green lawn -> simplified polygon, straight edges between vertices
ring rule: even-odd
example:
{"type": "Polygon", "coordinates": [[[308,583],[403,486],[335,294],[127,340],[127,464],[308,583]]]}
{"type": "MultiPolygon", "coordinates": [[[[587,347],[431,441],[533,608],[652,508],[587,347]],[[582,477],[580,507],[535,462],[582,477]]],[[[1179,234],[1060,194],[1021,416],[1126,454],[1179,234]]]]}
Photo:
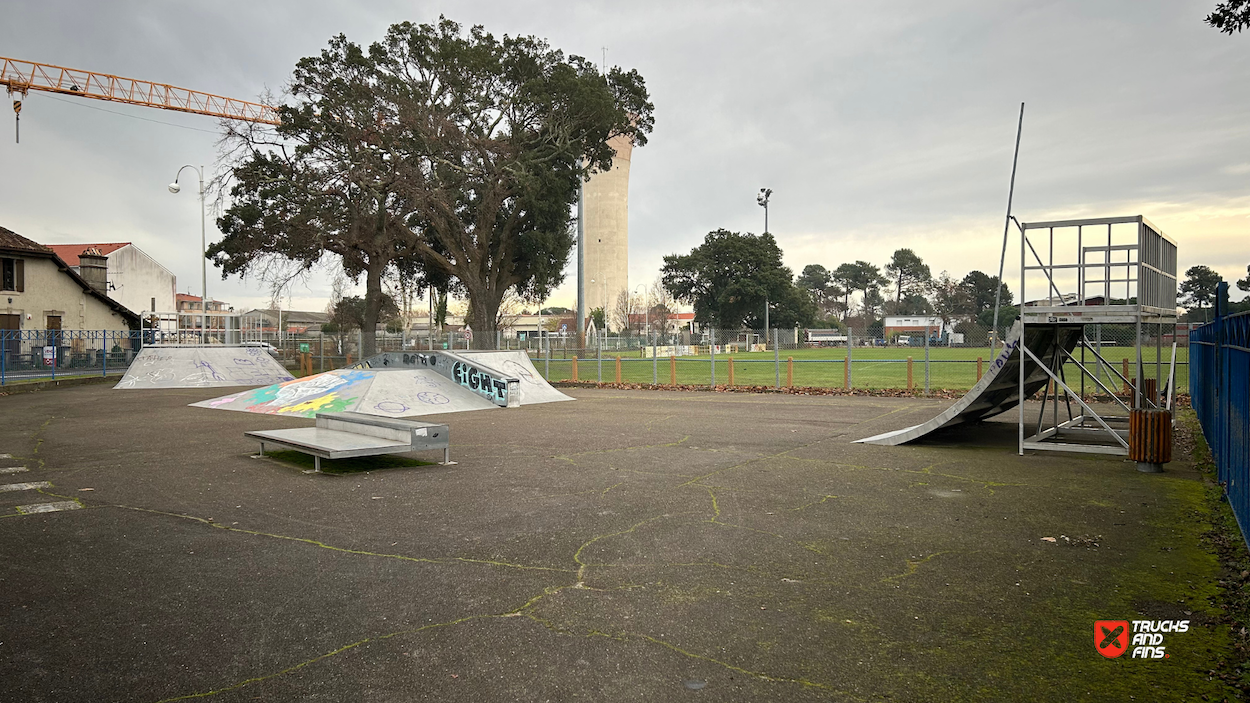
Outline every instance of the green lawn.
{"type": "MultiPolygon", "coordinates": [[[[793,386],[844,387],[846,348],[830,347],[781,351],[779,365],[775,363],[773,352],[738,353],[731,356],[717,355],[715,362],[716,384],[728,384],[729,360],[733,360],[735,385],[774,385],[779,369],[781,385],[787,384],[788,360],[793,358],[793,386]]],[[[888,348],[853,348],[852,353],[852,386],[859,388],[907,388],[907,358],[912,357],[912,382],[914,387],[923,389],[925,376],[924,349],[888,348]]],[[[982,359],[982,371],[987,369],[992,358],[988,348],[958,348],[930,347],[930,388],[968,389],[977,381],[977,358],[982,359]]],[[[712,365],[709,355],[680,357],[676,359],[677,384],[710,384],[712,365]]],[[[653,376],[653,360],[640,358],[636,351],[629,356],[621,355],[622,382],[651,383],[653,376]]],[[[578,360],[578,378],[583,381],[615,381],[615,356],[604,356],[601,376],[596,358],[578,360]]],[[[569,380],[572,375],[572,360],[550,359],[548,373],[543,358],[534,358],[534,364],[551,380],[569,380]]],[[[1183,392],[1188,389],[1187,349],[1177,348],[1177,388],[1183,392]]],[[[1104,347],[1103,354],[1122,371],[1122,360],[1134,356],[1131,348],[1104,347]]],[[[661,356],[656,375],[659,384],[671,382],[670,359],[661,356]]],[[[1065,376],[1075,388],[1080,386],[1080,372],[1074,364],[1068,364],[1065,376]]],[[[1168,348],[1162,367],[1162,376],[1167,377],[1170,352],[1168,348]]],[[[1155,365],[1150,363],[1145,371],[1148,378],[1155,375],[1155,365]]],[[[1086,381],[1087,393],[1097,389],[1091,381],[1086,381]]],[[[1153,362],[1153,350],[1147,358],[1153,362]]]]}

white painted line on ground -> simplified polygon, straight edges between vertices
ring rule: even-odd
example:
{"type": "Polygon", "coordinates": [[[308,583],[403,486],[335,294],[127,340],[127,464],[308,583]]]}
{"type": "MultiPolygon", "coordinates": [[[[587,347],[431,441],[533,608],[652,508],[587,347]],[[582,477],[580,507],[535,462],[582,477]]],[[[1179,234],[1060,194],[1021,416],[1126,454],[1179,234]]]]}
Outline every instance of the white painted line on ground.
{"type": "Polygon", "coordinates": [[[8,453],[0,453],[0,459],[8,459],[12,458],[12,455],[8,453]]]}
{"type": "Polygon", "coordinates": [[[27,514],[44,513],[62,511],[79,509],[83,507],[79,503],[72,501],[46,503],[17,506],[18,513],[27,514]]]}
{"type": "Polygon", "coordinates": [[[0,485],[0,492],[8,492],[48,488],[53,484],[45,481],[39,482],[17,483],[0,485]]]}
{"type": "Polygon", "coordinates": [[[0,468],[0,475],[5,474],[11,474],[20,473],[28,471],[27,466],[16,466],[14,467],[6,467],[0,468]]]}

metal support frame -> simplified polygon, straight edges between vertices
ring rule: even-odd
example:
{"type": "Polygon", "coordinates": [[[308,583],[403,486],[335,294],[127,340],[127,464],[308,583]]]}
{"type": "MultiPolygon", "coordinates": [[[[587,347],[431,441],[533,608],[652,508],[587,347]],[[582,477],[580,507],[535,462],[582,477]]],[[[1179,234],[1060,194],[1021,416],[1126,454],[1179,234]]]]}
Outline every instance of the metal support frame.
{"type": "Polygon", "coordinates": [[[1165,404],[1160,397],[1145,397],[1146,362],[1143,352],[1143,328],[1153,324],[1156,336],[1155,379],[1162,380],[1162,326],[1176,321],[1176,244],[1142,216],[1027,223],[1018,223],[1020,236],[1020,278],[1021,324],[1019,377],[1018,448],[1020,455],[1026,449],[1128,455],[1126,417],[1098,412],[1084,399],[1086,375],[1125,412],[1134,408],[1171,406],[1174,379],[1175,353],[1167,381],[1165,404]],[[1063,348],[1048,365],[1027,347],[1025,329],[1038,325],[1094,325],[1095,344],[1083,332],[1080,338],[1080,358],[1063,348]],[[1131,381],[1102,355],[1102,324],[1133,325],[1135,366],[1131,381]],[[1036,426],[1031,436],[1025,437],[1026,358],[1031,359],[1048,377],[1036,426]],[[1043,273],[1046,298],[1028,303],[1028,274],[1043,273]],[[1085,228],[1106,226],[1106,245],[1087,243],[1085,228]],[[1068,385],[1063,366],[1071,362],[1081,374],[1080,393],[1068,385]],[[1132,388],[1132,403],[1123,401],[1109,384],[1113,378],[1132,388]],[[1064,239],[1056,259],[1056,229],[1074,231],[1075,236],[1064,239]],[[1028,233],[1043,230],[1047,238],[1046,247],[1035,246],[1028,233]],[[1103,440],[1103,444],[1054,441],[1066,435],[1083,436],[1087,441],[1103,440]],[[1065,296],[1060,287],[1074,276],[1076,293],[1065,296]],[[1058,393],[1062,390],[1068,418],[1060,422],[1058,393]],[[1123,284],[1124,299],[1112,299],[1112,284],[1123,284]],[[1066,245],[1070,239],[1075,242],[1075,257],[1066,245]],[[1088,286],[1096,286],[1094,297],[1086,297],[1088,286]],[[1081,414],[1073,414],[1072,400],[1080,406],[1081,414]],[[1122,225],[1118,239],[1112,228],[1122,225]],[[1048,252],[1044,260],[1039,250],[1048,252]],[[1030,253],[1036,265],[1029,263],[1030,253]]]}

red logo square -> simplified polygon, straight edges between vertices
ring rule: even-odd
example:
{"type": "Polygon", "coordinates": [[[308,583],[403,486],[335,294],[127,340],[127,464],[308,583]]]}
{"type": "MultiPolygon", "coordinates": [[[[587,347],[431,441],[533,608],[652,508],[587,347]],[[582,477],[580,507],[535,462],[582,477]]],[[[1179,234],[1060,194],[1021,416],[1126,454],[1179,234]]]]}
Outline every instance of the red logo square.
{"type": "Polygon", "coordinates": [[[1129,640],[1129,621],[1095,621],[1093,636],[1095,647],[1099,654],[1107,658],[1117,658],[1127,651],[1129,640]]]}

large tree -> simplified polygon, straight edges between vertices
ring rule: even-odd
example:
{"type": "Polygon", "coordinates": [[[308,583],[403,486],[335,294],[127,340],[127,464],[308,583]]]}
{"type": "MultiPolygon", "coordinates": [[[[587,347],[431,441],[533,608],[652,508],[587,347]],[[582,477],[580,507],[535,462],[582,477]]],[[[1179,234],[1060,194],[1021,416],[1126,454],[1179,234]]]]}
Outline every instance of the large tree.
{"type": "MultiPolygon", "coordinates": [[[[983,311],[994,307],[998,285],[997,276],[991,276],[978,270],[973,270],[962,279],[961,284],[975,314],[979,315],[983,311]]],[[[1001,305],[1010,306],[1013,301],[1013,295],[1007,286],[1003,284],[1001,296],[1001,305]]]]}
{"type": "Polygon", "coordinates": [[[850,296],[854,289],[854,285],[858,271],[856,264],[845,263],[838,266],[831,274],[831,282],[840,289],[843,300],[841,306],[844,323],[850,314],[850,296]]]}
{"type": "Polygon", "coordinates": [[[945,323],[949,324],[953,318],[972,316],[976,311],[966,289],[959,280],[952,278],[947,271],[942,271],[937,278],[932,280],[929,286],[934,313],[942,318],[945,323]]]}
{"type": "Polygon", "coordinates": [[[1237,286],[1240,290],[1250,292],[1250,265],[1247,265],[1247,274],[1245,278],[1237,280],[1236,283],[1237,286]]]}
{"type": "Polygon", "coordinates": [[[843,306],[842,298],[846,292],[834,281],[833,274],[820,264],[810,264],[805,266],[802,272],[795,281],[796,285],[809,293],[813,301],[818,307],[822,316],[827,317],[843,306]]]}
{"type": "MultiPolygon", "coordinates": [[[[1218,285],[1223,279],[1216,271],[1204,265],[1197,265],[1186,270],[1185,279],[1180,286],[1180,291],[1184,296],[1182,302],[1192,310],[1201,312],[1212,307],[1216,294],[1218,285]]],[[[1203,319],[1209,319],[1205,315],[1203,319]]]]}
{"type": "Polygon", "coordinates": [[[1231,34],[1241,31],[1250,25],[1250,0],[1228,0],[1217,5],[1214,11],[1204,19],[1209,25],[1225,33],[1231,34]]]}
{"type": "Polygon", "coordinates": [[[872,300],[871,307],[875,308],[880,307],[883,302],[880,295],[880,288],[889,281],[882,276],[879,268],[867,261],[859,260],[851,264],[845,264],[837,270],[843,272],[846,266],[845,273],[848,287],[861,293],[861,305],[870,306],[869,300],[872,300]]]}
{"type": "Polygon", "coordinates": [[[911,248],[901,248],[894,252],[890,261],[885,265],[885,271],[896,284],[896,304],[909,294],[922,290],[931,278],[930,268],[911,248]]]}
{"type": "Polygon", "coordinates": [[[738,329],[747,321],[762,321],[765,301],[786,305],[787,325],[792,317],[789,307],[795,302],[791,271],[782,264],[782,253],[771,234],[755,235],[718,229],[707,234],[703,243],[686,255],[666,255],[661,272],[663,285],[676,299],[693,305],[696,323],[726,329],[738,329]]]}
{"type": "MultiPolygon", "coordinates": [[[[209,251],[226,274],[246,271],[268,256],[287,257],[311,268],[327,251],[339,255],[351,276],[366,275],[366,314],[376,323],[383,274],[398,262],[410,262],[468,298],[468,318],[477,346],[493,345],[502,301],[510,291],[527,300],[543,299],[560,281],[574,241],[569,226],[579,180],[595,169],[609,170],[615,152],[609,141],[642,146],[653,123],[652,108],[641,76],[614,68],[604,75],[583,58],[564,55],[536,37],[494,37],[479,26],[466,30],[443,18],[436,25],[403,23],[390,27],[384,40],[364,49],[338,36],[321,55],[299,61],[290,90],[297,104],[280,108],[281,122],[274,139],[253,130],[232,132],[226,140],[233,146],[234,204],[220,221],[225,237],[209,251]]],[[[373,350],[372,326],[365,325],[365,354],[373,350]]]]}

